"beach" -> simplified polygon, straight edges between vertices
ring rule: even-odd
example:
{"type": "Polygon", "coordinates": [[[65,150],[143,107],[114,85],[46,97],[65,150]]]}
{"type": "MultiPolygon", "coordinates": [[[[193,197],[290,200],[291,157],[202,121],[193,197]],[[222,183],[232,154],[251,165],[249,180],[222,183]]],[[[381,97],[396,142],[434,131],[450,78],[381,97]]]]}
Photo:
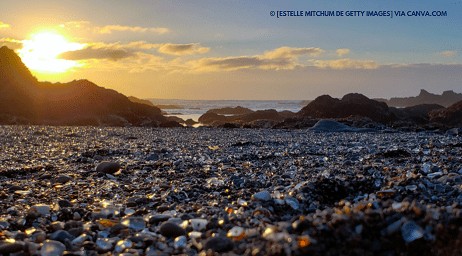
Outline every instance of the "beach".
{"type": "Polygon", "coordinates": [[[462,219],[462,137],[453,135],[429,132],[412,133],[358,132],[330,133],[315,132],[304,129],[270,129],[160,128],[16,126],[2,126],[0,130],[1,151],[0,158],[0,253],[14,255],[113,255],[212,255],[216,254],[239,255],[457,255],[462,253],[461,223],[462,219]]]}

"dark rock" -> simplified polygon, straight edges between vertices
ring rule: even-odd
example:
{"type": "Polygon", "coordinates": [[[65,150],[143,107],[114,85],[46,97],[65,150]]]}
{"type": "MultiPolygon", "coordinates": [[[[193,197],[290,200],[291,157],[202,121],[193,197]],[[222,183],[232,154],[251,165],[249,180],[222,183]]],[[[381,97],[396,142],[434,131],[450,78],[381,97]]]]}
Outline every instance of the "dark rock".
{"type": "Polygon", "coordinates": [[[434,94],[422,89],[418,96],[414,97],[392,98],[388,100],[381,99],[380,101],[387,103],[387,105],[395,107],[406,107],[419,105],[426,104],[437,104],[442,106],[447,107],[457,102],[462,100],[462,94],[456,93],[453,91],[445,91],[440,95],[434,94]]]}
{"type": "Polygon", "coordinates": [[[24,250],[24,244],[16,242],[14,243],[5,243],[0,245],[0,254],[4,255],[8,255],[13,253],[17,253],[24,250]]]}
{"type": "Polygon", "coordinates": [[[125,96],[113,90],[103,88],[87,80],[77,80],[67,83],[59,83],[39,82],[32,75],[14,51],[2,46],[0,52],[0,98],[0,123],[20,123],[52,125],[118,125],[157,126],[161,123],[166,121],[159,108],[131,101],[125,96]]]}
{"type": "Polygon", "coordinates": [[[96,172],[99,172],[109,174],[113,174],[120,170],[121,168],[120,164],[115,162],[102,162],[95,168],[96,172]]]}
{"type": "Polygon", "coordinates": [[[234,244],[229,238],[217,236],[217,237],[210,238],[205,244],[204,249],[207,250],[212,250],[213,252],[222,253],[229,251],[230,251],[234,248],[234,244]]]}
{"type": "Polygon", "coordinates": [[[65,175],[58,175],[60,176],[56,177],[55,182],[60,184],[64,184],[69,181],[73,179],[69,176],[65,175]]]}
{"type": "Polygon", "coordinates": [[[184,235],[186,234],[185,230],[176,224],[171,222],[166,222],[162,224],[160,228],[160,233],[164,236],[168,238],[173,238],[184,235]]]}
{"type": "Polygon", "coordinates": [[[206,112],[207,113],[213,113],[221,115],[239,115],[253,113],[254,111],[250,109],[239,106],[235,107],[227,107],[216,109],[211,109],[206,112]]]}
{"type": "Polygon", "coordinates": [[[59,206],[63,208],[66,207],[71,207],[73,206],[71,202],[67,200],[59,200],[58,203],[59,206]]]}
{"type": "Polygon", "coordinates": [[[68,232],[64,230],[59,230],[57,231],[56,231],[50,235],[50,239],[53,240],[58,241],[64,243],[65,243],[66,240],[72,241],[75,237],[68,232]]]}
{"type": "Polygon", "coordinates": [[[311,102],[298,113],[301,117],[324,118],[344,118],[352,116],[358,116],[367,117],[374,121],[382,123],[388,123],[396,119],[396,117],[389,109],[385,103],[372,100],[361,94],[353,93],[345,95],[342,99],[336,99],[326,95],[320,96],[311,102]]]}
{"type": "Polygon", "coordinates": [[[167,122],[163,122],[158,126],[165,128],[173,128],[184,127],[181,124],[175,121],[165,121],[167,122]]]}
{"type": "Polygon", "coordinates": [[[153,215],[148,218],[148,222],[151,224],[157,225],[158,223],[166,221],[170,218],[172,217],[170,215],[160,214],[156,214],[158,215],[153,215]]]}
{"type": "Polygon", "coordinates": [[[457,127],[462,127],[462,101],[460,101],[456,103],[445,109],[442,109],[433,111],[429,114],[430,116],[430,121],[435,122],[441,123],[452,127],[456,126],[457,127]]]}

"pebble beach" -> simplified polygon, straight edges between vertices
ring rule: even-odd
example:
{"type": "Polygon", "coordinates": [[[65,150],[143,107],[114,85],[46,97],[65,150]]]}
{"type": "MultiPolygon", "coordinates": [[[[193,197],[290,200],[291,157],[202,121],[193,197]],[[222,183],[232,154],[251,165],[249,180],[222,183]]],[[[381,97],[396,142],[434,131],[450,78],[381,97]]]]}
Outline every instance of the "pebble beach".
{"type": "Polygon", "coordinates": [[[462,255],[462,136],[429,132],[412,133],[396,132],[356,132],[326,133],[306,130],[186,128],[143,128],[16,126],[0,126],[0,254],[7,255],[462,255]]]}

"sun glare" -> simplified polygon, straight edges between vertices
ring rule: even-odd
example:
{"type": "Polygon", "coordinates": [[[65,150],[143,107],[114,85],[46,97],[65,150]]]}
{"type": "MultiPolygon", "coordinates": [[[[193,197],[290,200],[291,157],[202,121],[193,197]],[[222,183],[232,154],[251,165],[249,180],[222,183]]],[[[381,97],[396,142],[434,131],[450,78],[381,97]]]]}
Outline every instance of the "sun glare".
{"type": "Polygon", "coordinates": [[[18,51],[21,58],[27,67],[34,71],[45,73],[61,73],[73,68],[81,65],[76,61],[66,60],[57,58],[60,54],[69,51],[78,50],[83,48],[85,44],[70,42],[63,36],[55,32],[40,32],[32,35],[30,39],[23,41],[23,48],[18,51]]]}

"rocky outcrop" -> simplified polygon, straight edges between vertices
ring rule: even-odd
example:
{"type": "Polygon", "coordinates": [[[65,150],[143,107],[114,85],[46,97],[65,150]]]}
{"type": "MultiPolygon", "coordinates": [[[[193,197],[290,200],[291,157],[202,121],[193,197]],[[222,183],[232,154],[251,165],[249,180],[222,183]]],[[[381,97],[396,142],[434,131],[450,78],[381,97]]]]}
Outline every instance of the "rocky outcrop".
{"type": "Polygon", "coordinates": [[[331,96],[327,95],[320,96],[311,102],[298,113],[300,117],[319,118],[345,118],[355,116],[366,117],[376,122],[385,123],[389,123],[397,119],[395,116],[385,103],[372,100],[361,94],[352,93],[346,95],[341,99],[332,98],[331,96]]]}
{"type": "Polygon", "coordinates": [[[440,95],[431,93],[421,88],[419,95],[415,97],[402,97],[400,98],[396,97],[389,100],[383,99],[379,100],[387,103],[387,105],[395,107],[406,107],[427,104],[435,104],[447,107],[457,102],[462,100],[462,93],[455,93],[453,90],[445,91],[440,95]]]}
{"type": "Polygon", "coordinates": [[[128,99],[132,102],[144,104],[150,106],[154,106],[154,105],[151,101],[143,99],[138,98],[133,96],[128,96],[128,99]]]}
{"type": "Polygon", "coordinates": [[[240,107],[242,106],[239,106],[235,107],[228,107],[216,109],[211,109],[206,112],[209,113],[213,113],[223,115],[240,115],[253,113],[254,111],[248,108],[240,107]]]}
{"type": "Polygon", "coordinates": [[[447,126],[452,127],[462,127],[462,101],[460,101],[456,103],[445,109],[442,109],[433,111],[429,114],[430,116],[430,121],[433,122],[440,123],[447,126]]]}
{"type": "Polygon", "coordinates": [[[67,83],[58,83],[38,82],[14,52],[6,47],[1,47],[0,52],[0,105],[0,123],[9,123],[39,124],[56,125],[115,125],[158,126],[166,121],[159,108],[131,101],[125,96],[115,91],[101,87],[87,80],[77,80],[67,83]]]}
{"type": "Polygon", "coordinates": [[[245,114],[229,116],[221,115],[215,113],[209,112],[206,113],[199,118],[199,122],[207,125],[216,126],[220,126],[224,124],[234,124],[240,126],[256,128],[262,128],[274,125],[281,122],[287,118],[294,116],[295,114],[289,111],[279,112],[273,109],[268,110],[263,110],[253,111],[249,113],[245,114]]]}

